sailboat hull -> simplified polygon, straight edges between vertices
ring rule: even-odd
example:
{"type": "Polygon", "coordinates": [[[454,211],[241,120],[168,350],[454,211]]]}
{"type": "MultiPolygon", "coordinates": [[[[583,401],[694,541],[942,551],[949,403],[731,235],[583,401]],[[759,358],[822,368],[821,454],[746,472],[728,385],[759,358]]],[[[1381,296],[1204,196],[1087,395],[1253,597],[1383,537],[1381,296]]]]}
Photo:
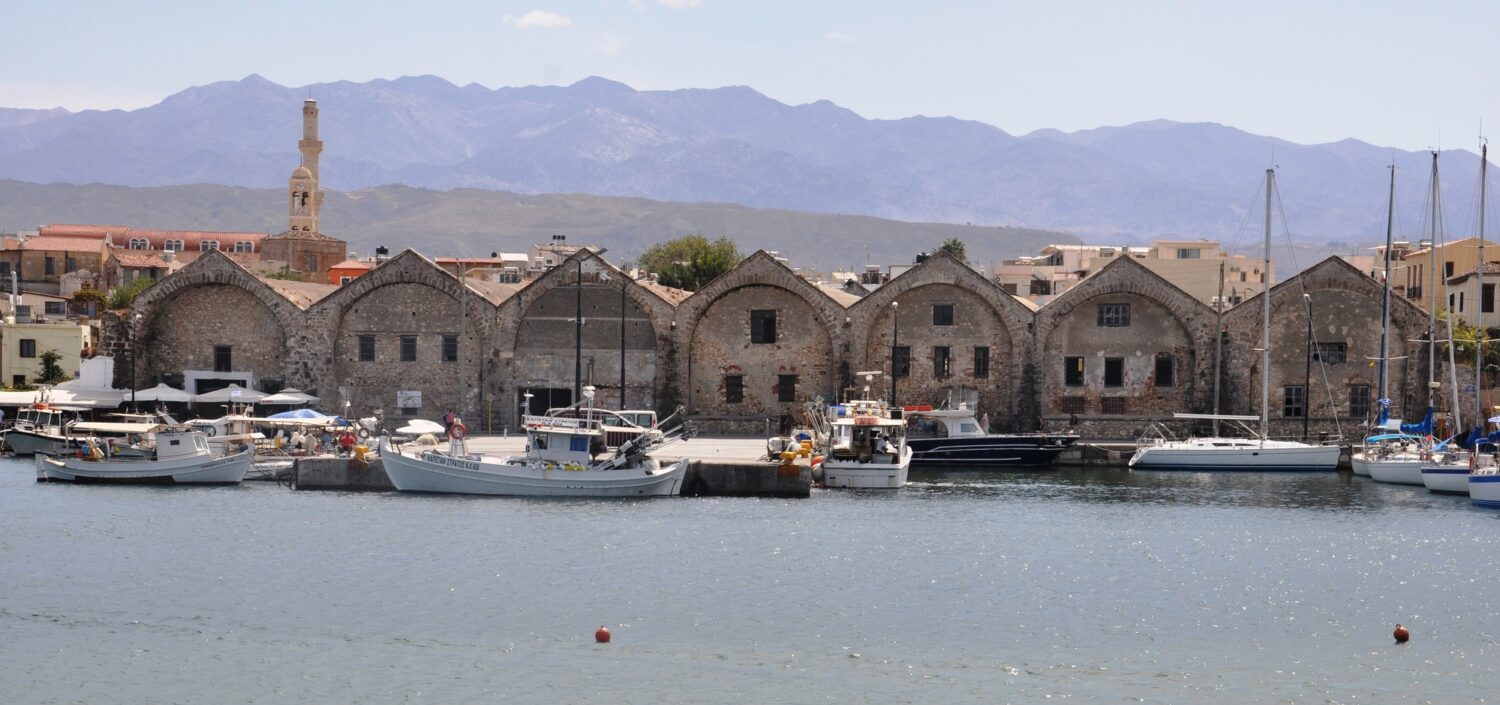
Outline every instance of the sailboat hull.
{"type": "Polygon", "coordinates": [[[1422,482],[1431,492],[1446,494],[1465,495],[1469,493],[1469,478],[1470,472],[1467,465],[1434,465],[1428,464],[1421,468],[1421,476],[1422,482]]]}
{"type": "Polygon", "coordinates": [[[1487,507],[1500,508],[1500,474],[1491,473],[1487,474],[1469,474],[1468,479],[1468,492],[1474,504],[1487,507]]]}
{"type": "Polygon", "coordinates": [[[1243,439],[1198,439],[1191,441],[1166,443],[1140,448],[1128,463],[1133,470],[1252,471],[1315,472],[1336,470],[1342,450],[1335,446],[1314,446],[1285,442],[1267,442],[1263,446],[1257,442],[1247,442],[1243,439]]]}

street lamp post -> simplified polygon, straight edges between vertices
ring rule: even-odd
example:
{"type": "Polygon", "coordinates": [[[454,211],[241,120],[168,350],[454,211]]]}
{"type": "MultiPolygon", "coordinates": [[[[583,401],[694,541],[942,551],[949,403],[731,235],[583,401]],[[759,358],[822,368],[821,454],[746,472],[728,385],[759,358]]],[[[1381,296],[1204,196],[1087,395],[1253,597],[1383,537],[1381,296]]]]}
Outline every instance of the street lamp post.
{"type": "Polygon", "coordinates": [[[896,354],[899,337],[899,330],[898,303],[892,300],[891,306],[893,321],[893,335],[891,353],[890,405],[893,409],[896,405],[897,363],[896,354]]]}
{"type": "Polygon", "coordinates": [[[582,315],[582,257],[579,257],[577,263],[577,276],[575,284],[576,300],[575,325],[575,380],[572,399],[573,404],[578,401],[581,393],[581,337],[582,315]]]}
{"type": "Polygon", "coordinates": [[[139,326],[143,316],[140,314],[135,314],[132,320],[132,327],[130,339],[131,403],[131,411],[134,412],[138,411],[136,400],[136,391],[137,387],[136,378],[137,346],[137,338],[139,334],[139,326]]]}

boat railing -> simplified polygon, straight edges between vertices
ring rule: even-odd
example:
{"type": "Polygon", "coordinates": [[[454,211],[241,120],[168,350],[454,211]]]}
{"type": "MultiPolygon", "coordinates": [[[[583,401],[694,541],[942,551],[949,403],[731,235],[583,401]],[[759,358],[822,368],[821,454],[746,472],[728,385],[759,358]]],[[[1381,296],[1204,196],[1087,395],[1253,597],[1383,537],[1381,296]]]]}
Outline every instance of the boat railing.
{"type": "Polygon", "coordinates": [[[592,464],[589,469],[600,470],[625,467],[638,464],[643,461],[649,453],[657,451],[673,443],[686,440],[696,435],[696,430],[688,418],[684,407],[679,406],[672,414],[658,422],[656,429],[648,430],[621,444],[611,456],[592,464]]]}

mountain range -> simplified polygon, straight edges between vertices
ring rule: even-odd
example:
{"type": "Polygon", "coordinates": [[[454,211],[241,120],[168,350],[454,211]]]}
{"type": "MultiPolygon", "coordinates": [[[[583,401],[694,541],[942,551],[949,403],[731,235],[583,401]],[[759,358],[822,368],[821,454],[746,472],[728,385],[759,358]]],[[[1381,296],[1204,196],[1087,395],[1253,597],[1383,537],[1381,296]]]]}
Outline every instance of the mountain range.
{"type": "MultiPolygon", "coordinates": [[[[132,111],[0,110],[0,177],[28,182],[138,186],[204,184],[279,189],[298,162],[300,102],[311,95],[320,101],[324,187],[351,192],[388,184],[436,190],[477,189],[525,194],[573,193],[944,223],[1010,226],[1072,232],[1089,241],[1211,237],[1253,248],[1264,168],[1276,163],[1288,222],[1298,242],[1345,250],[1383,238],[1387,165],[1398,165],[1400,233],[1420,233],[1429,156],[1350,140],[1306,146],[1217,124],[1158,121],[1066,133],[1048,129],[1016,136],[991,125],[944,116],[872,121],[827,101],[788,106],[746,87],[643,91],[599,77],[569,85],[489,88],[475,84],[459,86],[433,76],[287,87],[254,76],[186,89],[150,107],[132,111]]],[[[1474,219],[1461,210],[1475,201],[1477,156],[1461,149],[1443,152],[1448,222],[1461,225],[1474,219]]]]}

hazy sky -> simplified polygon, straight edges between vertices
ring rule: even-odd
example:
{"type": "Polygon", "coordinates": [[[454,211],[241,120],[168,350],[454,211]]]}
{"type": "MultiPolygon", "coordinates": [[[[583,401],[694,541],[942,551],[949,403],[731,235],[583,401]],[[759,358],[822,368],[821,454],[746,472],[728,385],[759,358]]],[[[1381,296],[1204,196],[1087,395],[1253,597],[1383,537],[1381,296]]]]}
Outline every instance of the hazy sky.
{"type": "Polygon", "coordinates": [[[1167,2],[1159,0],[995,2],[821,2],[817,0],[611,0],[538,2],[322,0],[248,2],[0,0],[0,107],[139,108],[186,87],[258,73],[285,85],[423,74],[488,86],[570,83],[588,75],[603,75],[645,89],[747,85],[788,104],[828,99],[870,118],[947,115],[987,122],[1017,135],[1043,127],[1073,130],[1159,118],[1217,122],[1306,144],[1353,137],[1376,144],[1411,149],[1474,145],[1482,121],[1500,122],[1500,78],[1486,48],[1500,21],[1500,2],[1167,2]]]}

